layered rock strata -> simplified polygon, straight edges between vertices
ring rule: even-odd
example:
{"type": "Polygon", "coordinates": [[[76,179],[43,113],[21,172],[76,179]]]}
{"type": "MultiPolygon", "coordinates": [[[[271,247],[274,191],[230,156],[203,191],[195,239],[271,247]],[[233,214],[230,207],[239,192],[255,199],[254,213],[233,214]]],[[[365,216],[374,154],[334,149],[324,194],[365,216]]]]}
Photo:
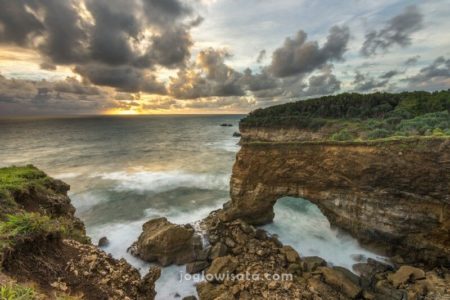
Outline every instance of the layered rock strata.
{"type": "Polygon", "coordinates": [[[289,196],[304,198],[317,205],[332,225],[346,230],[361,240],[372,242],[384,242],[404,254],[408,254],[404,258],[413,262],[423,261],[431,265],[449,265],[450,258],[450,139],[442,138],[371,142],[337,143],[330,142],[274,143],[248,142],[249,136],[236,157],[231,180],[231,201],[225,205],[224,219],[229,220],[240,218],[252,224],[264,224],[272,221],[274,217],[273,206],[280,197],[289,196]]]}

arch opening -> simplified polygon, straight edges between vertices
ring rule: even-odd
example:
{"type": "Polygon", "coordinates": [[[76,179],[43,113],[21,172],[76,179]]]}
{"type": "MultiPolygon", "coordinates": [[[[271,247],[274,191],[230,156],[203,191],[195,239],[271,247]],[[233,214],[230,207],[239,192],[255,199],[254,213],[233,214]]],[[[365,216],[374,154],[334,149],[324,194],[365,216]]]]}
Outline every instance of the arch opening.
{"type": "Polygon", "coordinates": [[[274,210],[275,216],[272,223],[267,224],[261,227],[271,234],[276,234],[281,242],[286,245],[290,245],[299,252],[302,257],[309,256],[318,256],[326,260],[329,264],[346,268],[352,270],[353,263],[364,262],[371,258],[385,262],[387,258],[377,254],[363,247],[356,239],[346,232],[337,228],[331,227],[330,223],[326,216],[321,212],[318,206],[306,199],[293,197],[282,197],[277,200],[274,206],[274,210]]]}

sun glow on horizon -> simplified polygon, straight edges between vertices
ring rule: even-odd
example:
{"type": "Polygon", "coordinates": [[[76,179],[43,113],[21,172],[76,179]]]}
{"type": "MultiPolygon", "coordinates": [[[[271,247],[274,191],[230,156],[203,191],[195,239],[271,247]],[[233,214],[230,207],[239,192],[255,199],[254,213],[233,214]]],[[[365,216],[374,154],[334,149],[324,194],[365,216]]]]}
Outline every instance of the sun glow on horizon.
{"type": "Polygon", "coordinates": [[[131,109],[127,110],[119,108],[112,108],[114,109],[110,109],[104,112],[103,114],[108,115],[136,115],[144,113],[139,111],[131,109]]]}

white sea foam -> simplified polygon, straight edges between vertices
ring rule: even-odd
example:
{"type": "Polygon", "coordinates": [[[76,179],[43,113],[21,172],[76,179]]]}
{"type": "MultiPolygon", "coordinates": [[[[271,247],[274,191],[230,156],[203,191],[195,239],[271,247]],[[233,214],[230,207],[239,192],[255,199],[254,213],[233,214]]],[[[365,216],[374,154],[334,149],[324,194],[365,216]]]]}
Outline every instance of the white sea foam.
{"type": "Polygon", "coordinates": [[[68,179],[75,178],[81,175],[80,173],[72,172],[69,172],[65,173],[52,174],[52,177],[59,179],[68,179]]]}
{"type": "MultiPolygon", "coordinates": [[[[110,242],[108,246],[103,249],[117,258],[124,258],[135,267],[140,270],[142,275],[146,274],[151,264],[145,262],[133,256],[127,252],[127,248],[138,238],[142,230],[142,225],[150,219],[163,216],[168,218],[171,222],[179,224],[193,223],[206,217],[210,211],[217,209],[225,199],[221,199],[210,206],[203,207],[195,211],[182,212],[175,209],[168,211],[159,211],[155,209],[147,209],[145,218],[136,221],[125,223],[111,223],[94,226],[88,228],[88,233],[94,242],[104,236],[106,236],[110,242]]],[[[162,273],[160,278],[156,283],[157,299],[175,299],[175,295],[178,294],[182,297],[193,295],[197,295],[193,281],[180,281],[180,274],[185,272],[185,266],[171,266],[162,269],[162,273]]]]}
{"type": "Polygon", "coordinates": [[[296,206],[288,205],[294,203],[291,201],[306,201],[308,200],[288,198],[277,200],[279,201],[275,206],[275,215],[274,222],[262,227],[272,234],[277,234],[281,242],[292,246],[303,256],[319,256],[327,260],[330,264],[344,267],[352,271],[352,265],[356,263],[353,257],[358,256],[366,259],[370,257],[379,260],[385,260],[385,258],[377,255],[361,247],[357,241],[348,234],[339,230],[331,228],[328,220],[313,203],[302,203],[305,205],[300,209],[296,209],[296,206]]]}
{"type": "Polygon", "coordinates": [[[235,153],[239,151],[240,147],[239,143],[238,145],[239,139],[237,138],[233,138],[231,139],[227,139],[222,141],[216,142],[207,143],[207,146],[211,146],[210,147],[215,149],[224,150],[228,152],[232,152],[235,153]]]}
{"type": "Polygon", "coordinates": [[[120,172],[103,173],[95,174],[91,177],[99,177],[105,180],[112,180],[117,181],[116,190],[121,191],[131,190],[139,192],[146,192],[150,191],[157,192],[162,192],[181,187],[190,187],[204,189],[228,190],[230,174],[191,173],[180,171],[169,171],[165,172],[157,171],[158,172],[148,171],[130,172],[118,171],[120,172]]]}

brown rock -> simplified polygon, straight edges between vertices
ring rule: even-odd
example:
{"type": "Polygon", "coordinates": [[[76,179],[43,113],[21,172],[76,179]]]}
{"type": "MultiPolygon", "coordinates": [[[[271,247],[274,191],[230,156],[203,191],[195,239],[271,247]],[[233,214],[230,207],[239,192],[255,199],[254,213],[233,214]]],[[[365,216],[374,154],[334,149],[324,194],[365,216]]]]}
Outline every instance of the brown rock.
{"type": "Polygon", "coordinates": [[[212,248],[210,254],[210,259],[213,260],[219,257],[224,256],[226,255],[228,251],[228,247],[224,244],[220,242],[217,242],[212,248]]]}
{"type": "Polygon", "coordinates": [[[225,277],[230,274],[234,272],[239,262],[234,257],[230,256],[222,256],[224,257],[219,257],[213,260],[210,267],[207,270],[205,274],[207,280],[214,282],[220,282],[224,281],[225,277]]]}
{"type": "Polygon", "coordinates": [[[304,257],[302,260],[303,269],[308,272],[312,272],[316,270],[317,268],[322,266],[326,266],[327,264],[325,260],[317,256],[311,256],[309,257],[304,257]]]}
{"type": "MultiPolygon", "coordinates": [[[[204,300],[214,300],[221,299],[222,295],[229,295],[228,288],[223,285],[218,285],[210,283],[210,282],[205,281],[197,284],[196,287],[199,298],[199,299],[204,300]]],[[[230,295],[230,300],[235,298],[233,295],[230,295]]]]}
{"type": "Polygon", "coordinates": [[[287,246],[282,246],[284,247],[279,250],[286,256],[287,261],[290,263],[295,263],[299,261],[300,261],[300,257],[296,250],[294,249],[290,246],[286,245],[287,246]]]}
{"type": "Polygon", "coordinates": [[[107,237],[103,237],[99,239],[98,243],[98,247],[105,247],[109,245],[109,239],[108,241],[107,237]]]}
{"type": "Polygon", "coordinates": [[[341,291],[346,295],[351,298],[355,298],[362,293],[362,289],[350,279],[342,272],[338,270],[325,267],[320,267],[317,269],[323,276],[324,281],[340,291],[341,291]]]}
{"type": "Polygon", "coordinates": [[[200,237],[194,234],[194,229],[189,225],[183,226],[170,223],[166,218],[158,218],[149,221],[143,225],[143,231],[138,240],[131,248],[132,254],[138,256],[144,260],[150,262],[158,262],[165,267],[173,263],[178,264],[183,264],[195,261],[196,253],[201,247],[201,242],[200,237]]]}
{"type": "Polygon", "coordinates": [[[190,274],[193,274],[201,272],[209,266],[209,262],[205,261],[197,261],[189,263],[186,266],[186,272],[190,274]]]}
{"type": "Polygon", "coordinates": [[[425,277],[425,273],[423,270],[410,266],[401,266],[395,273],[390,275],[389,279],[393,286],[397,288],[406,283],[410,281],[414,282],[417,280],[424,279],[425,277]]]}
{"type": "Polygon", "coordinates": [[[320,142],[323,134],[325,139],[328,133],[295,128],[248,127],[242,126],[242,146],[236,158],[230,183],[231,202],[223,209],[228,221],[239,218],[252,225],[266,224],[272,221],[274,217],[273,207],[279,198],[287,195],[309,199],[324,212],[332,225],[347,230],[355,237],[372,241],[382,241],[395,246],[396,253],[401,253],[406,261],[423,261],[447,266],[450,262],[450,241],[448,237],[448,230],[442,230],[449,221],[448,204],[450,170],[450,142],[446,139],[414,139],[398,141],[342,144],[331,142],[320,142]],[[318,143],[307,143],[317,134],[318,143]],[[263,147],[258,143],[245,142],[267,140],[263,147]],[[288,141],[296,141],[288,145],[281,143],[288,141]]]}

